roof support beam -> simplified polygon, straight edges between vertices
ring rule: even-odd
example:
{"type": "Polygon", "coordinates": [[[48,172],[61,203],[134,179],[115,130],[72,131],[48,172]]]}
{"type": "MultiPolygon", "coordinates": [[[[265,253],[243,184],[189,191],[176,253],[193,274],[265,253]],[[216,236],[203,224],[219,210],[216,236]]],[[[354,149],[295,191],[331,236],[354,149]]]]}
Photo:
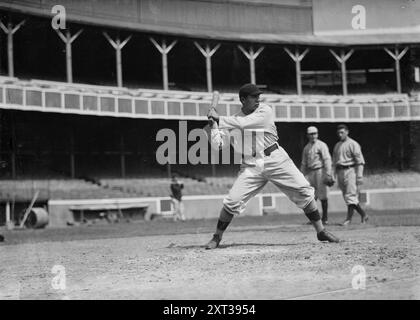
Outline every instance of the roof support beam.
{"type": "Polygon", "coordinates": [[[25,22],[23,19],[20,23],[15,26],[10,22],[9,21],[6,27],[0,20],[0,28],[4,31],[7,36],[7,42],[8,62],[8,74],[10,77],[14,77],[14,61],[13,40],[13,36],[21,27],[25,22]]]}
{"type": "Polygon", "coordinates": [[[394,48],[394,52],[393,52],[387,48],[383,49],[394,59],[395,63],[396,82],[397,88],[397,92],[400,93],[402,92],[401,80],[400,67],[400,61],[404,55],[405,55],[409,48],[410,47],[406,47],[401,51],[396,45],[394,48]]]}
{"type": "Polygon", "coordinates": [[[115,41],[105,32],[103,32],[103,34],[108,41],[116,51],[116,63],[117,79],[117,83],[118,87],[122,87],[123,86],[122,73],[122,61],[121,52],[123,48],[131,38],[131,35],[126,38],[125,40],[121,42],[119,36],[115,41]]]}
{"type": "Polygon", "coordinates": [[[341,66],[342,82],[342,89],[343,95],[348,95],[347,80],[346,61],[349,59],[354,52],[354,49],[352,49],[346,53],[344,49],[340,50],[339,54],[337,54],[334,50],[330,49],[329,50],[330,52],[341,66]]]}
{"type": "Polygon", "coordinates": [[[249,51],[247,51],[240,45],[238,45],[238,47],[243,54],[248,58],[250,66],[250,79],[251,83],[256,84],[256,78],[255,65],[255,61],[260,54],[264,49],[264,46],[262,46],[256,51],[255,52],[253,46],[250,46],[250,47],[249,51]]]}
{"type": "Polygon", "coordinates": [[[171,44],[167,46],[165,41],[167,40],[163,39],[161,44],[158,44],[156,40],[155,39],[151,37],[150,40],[159,52],[161,53],[162,57],[162,67],[163,85],[163,89],[165,90],[169,90],[168,71],[168,67],[167,56],[177,42],[177,40],[174,40],[171,44]]]}
{"type": "Polygon", "coordinates": [[[194,42],[194,44],[197,48],[202,54],[205,57],[206,61],[206,68],[207,86],[208,92],[212,92],[213,90],[212,77],[211,58],[214,54],[219,48],[221,44],[217,44],[213,49],[210,49],[210,47],[207,43],[204,49],[198,42],[194,42]]]}
{"type": "Polygon", "coordinates": [[[301,72],[301,62],[307,54],[309,52],[309,48],[305,49],[302,54],[300,53],[298,48],[296,48],[294,53],[293,53],[287,48],[283,48],[286,52],[295,63],[296,73],[296,81],[297,93],[298,95],[302,95],[302,91],[301,72]]]}
{"type": "Polygon", "coordinates": [[[60,30],[56,29],[56,31],[61,40],[65,43],[66,49],[66,75],[68,84],[73,82],[72,61],[72,44],[82,32],[84,30],[82,29],[81,29],[74,35],[72,37],[69,29],[66,30],[65,36],[60,30]]]}

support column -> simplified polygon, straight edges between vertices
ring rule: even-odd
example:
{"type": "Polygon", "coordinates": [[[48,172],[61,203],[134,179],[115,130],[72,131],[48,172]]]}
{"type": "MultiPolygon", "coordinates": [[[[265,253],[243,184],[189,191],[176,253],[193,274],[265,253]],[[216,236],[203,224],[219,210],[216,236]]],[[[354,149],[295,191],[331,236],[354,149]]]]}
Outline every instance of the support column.
{"type": "Polygon", "coordinates": [[[72,63],[72,44],[82,32],[84,30],[82,29],[81,29],[74,35],[72,37],[69,29],[67,29],[65,35],[59,30],[57,29],[56,31],[58,35],[65,44],[66,48],[66,75],[68,84],[73,82],[72,63]]]}
{"type": "Polygon", "coordinates": [[[211,58],[214,54],[219,48],[221,44],[217,44],[213,49],[210,49],[209,45],[207,43],[205,48],[204,48],[198,44],[200,43],[194,42],[195,45],[205,58],[206,60],[206,68],[207,86],[208,92],[212,92],[213,90],[212,77],[211,58]]]}
{"type": "Polygon", "coordinates": [[[346,53],[344,49],[340,49],[340,54],[338,55],[334,50],[330,49],[331,54],[335,57],[336,60],[340,63],[341,67],[342,83],[342,87],[343,95],[347,95],[348,94],[347,81],[346,62],[351,56],[354,52],[354,49],[352,49],[346,53]]]}
{"type": "Polygon", "coordinates": [[[264,49],[264,46],[261,46],[255,53],[253,47],[254,46],[251,46],[249,51],[247,51],[240,45],[238,45],[238,47],[243,54],[248,58],[250,66],[250,79],[251,83],[256,84],[256,78],[255,65],[255,61],[260,54],[264,49]]]}
{"type": "Polygon", "coordinates": [[[165,90],[169,90],[168,71],[167,55],[168,55],[171,50],[175,45],[177,42],[177,40],[175,40],[168,46],[166,45],[166,41],[164,38],[162,41],[162,45],[158,44],[151,36],[150,40],[161,54],[162,56],[162,67],[163,85],[163,89],[165,90]]]}
{"type": "Polygon", "coordinates": [[[410,47],[405,47],[400,53],[400,49],[396,46],[395,45],[394,52],[391,52],[388,48],[384,48],[385,51],[394,59],[395,63],[395,70],[396,78],[397,92],[400,93],[402,92],[401,80],[400,67],[400,61],[404,55],[405,55],[409,48],[410,47]]]}
{"type": "Polygon", "coordinates": [[[12,179],[16,179],[16,156],[17,148],[16,127],[16,120],[14,115],[12,113],[11,118],[11,144],[11,161],[12,179]]]}
{"type": "Polygon", "coordinates": [[[103,34],[116,51],[116,66],[117,80],[117,84],[118,88],[123,86],[122,73],[122,61],[121,52],[123,48],[131,38],[133,36],[128,36],[125,40],[121,42],[119,36],[115,41],[105,32],[103,32],[103,34]]]}
{"type": "Polygon", "coordinates": [[[303,59],[309,51],[309,48],[305,49],[303,53],[299,54],[299,49],[295,48],[295,53],[293,53],[287,48],[283,48],[286,52],[295,63],[296,73],[296,79],[297,95],[302,95],[301,71],[301,64],[300,64],[303,59]]]}
{"type": "Polygon", "coordinates": [[[75,161],[74,144],[74,132],[72,128],[70,131],[70,174],[72,179],[76,178],[75,177],[75,161]]]}
{"type": "Polygon", "coordinates": [[[410,152],[410,168],[419,172],[420,172],[420,121],[410,121],[408,125],[410,134],[409,132],[410,137],[409,138],[409,142],[412,147],[412,152],[410,152]]]}
{"type": "Polygon", "coordinates": [[[401,124],[400,122],[399,135],[399,147],[400,145],[399,154],[399,171],[403,171],[404,169],[404,154],[405,156],[404,147],[405,143],[404,142],[404,122],[402,122],[401,124]]]}
{"type": "Polygon", "coordinates": [[[14,77],[14,62],[13,41],[13,36],[20,28],[25,22],[25,20],[24,20],[20,22],[20,23],[13,27],[13,25],[10,21],[7,25],[7,28],[0,20],[0,27],[7,35],[7,41],[8,61],[8,74],[10,77],[14,77]]]}
{"type": "Polygon", "coordinates": [[[125,178],[126,173],[125,158],[125,153],[124,138],[123,134],[121,134],[120,139],[120,154],[121,172],[121,177],[124,178],[125,178]]]}
{"type": "Polygon", "coordinates": [[[10,203],[11,202],[7,201],[5,209],[5,223],[6,229],[10,230],[13,229],[14,223],[15,222],[11,220],[10,203]]]}

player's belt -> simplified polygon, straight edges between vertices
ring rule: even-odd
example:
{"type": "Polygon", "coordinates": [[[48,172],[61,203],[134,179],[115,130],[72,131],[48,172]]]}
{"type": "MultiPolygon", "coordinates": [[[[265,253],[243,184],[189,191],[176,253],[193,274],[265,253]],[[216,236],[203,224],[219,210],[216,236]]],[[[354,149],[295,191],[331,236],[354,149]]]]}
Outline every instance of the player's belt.
{"type": "Polygon", "coordinates": [[[314,168],[309,168],[310,171],[314,171],[324,168],[322,167],[318,167],[314,168]]]}
{"type": "Polygon", "coordinates": [[[265,156],[270,156],[272,152],[276,150],[277,148],[278,150],[278,144],[276,143],[266,148],[264,151],[265,156]]]}
{"type": "Polygon", "coordinates": [[[337,165],[336,168],[339,169],[348,169],[352,167],[355,167],[355,164],[351,165],[346,165],[348,166],[341,165],[337,165]]]}

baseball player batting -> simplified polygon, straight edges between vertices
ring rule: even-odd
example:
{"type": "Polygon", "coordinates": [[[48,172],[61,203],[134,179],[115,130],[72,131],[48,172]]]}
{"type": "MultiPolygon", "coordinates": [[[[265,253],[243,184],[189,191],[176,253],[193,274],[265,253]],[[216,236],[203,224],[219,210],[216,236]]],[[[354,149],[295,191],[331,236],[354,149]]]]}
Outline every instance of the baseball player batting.
{"type": "MultiPolygon", "coordinates": [[[[228,194],[224,199],[219,219],[217,223],[216,231],[211,240],[206,244],[206,249],[214,249],[218,247],[222,239],[223,234],[235,215],[239,215],[244,211],[249,200],[253,197],[265,186],[268,181],[272,182],[295,203],[298,207],[302,209],[316,230],[318,241],[339,242],[338,238],[324,228],[318,211],[313,189],[283,148],[279,146],[277,131],[274,121],[275,114],[271,106],[258,102],[261,92],[255,84],[244,84],[239,91],[239,97],[242,107],[238,113],[232,116],[220,116],[215,108],[211,108],[208,114],[209,124],[211,128],[211,143],[222,147],[230,142],[223,139],[225,130],[234,130],[243,132],[251,130],[263,132],[263,148],[260,154],[243,154],[242,164],[237,178],[228,194]],[[263,164],[261,167],[261,159],[263,164]]],[[[247,148],[244,141],[243,150],[247,148]]]]}

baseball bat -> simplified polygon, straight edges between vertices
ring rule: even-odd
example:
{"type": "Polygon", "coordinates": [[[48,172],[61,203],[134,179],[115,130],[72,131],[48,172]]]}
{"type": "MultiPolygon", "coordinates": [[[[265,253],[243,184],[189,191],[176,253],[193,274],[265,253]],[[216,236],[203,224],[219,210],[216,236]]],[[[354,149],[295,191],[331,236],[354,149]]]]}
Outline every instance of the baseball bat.
{"type": "MultiPolygon", "coordinates": [[[[211,103],[209,108],[209,112],[212,108],[215,108],[215,110],[217,106],[219,101],[220,95],[218,91],[213,91],[211,103]]],[[[203,128],[207,135],[210,140],[210,134],[211,129],[208,123],[207,123],[205,127],[203,128]]]]}
{"type": "Polygon", "coordinates": [[[209,110],[213,108],[217,108],[215,107],[219,104],[218,103],[220,95],[218,91],[213,91],[212,99],[211,103],[210,108],[209,110]]]}

